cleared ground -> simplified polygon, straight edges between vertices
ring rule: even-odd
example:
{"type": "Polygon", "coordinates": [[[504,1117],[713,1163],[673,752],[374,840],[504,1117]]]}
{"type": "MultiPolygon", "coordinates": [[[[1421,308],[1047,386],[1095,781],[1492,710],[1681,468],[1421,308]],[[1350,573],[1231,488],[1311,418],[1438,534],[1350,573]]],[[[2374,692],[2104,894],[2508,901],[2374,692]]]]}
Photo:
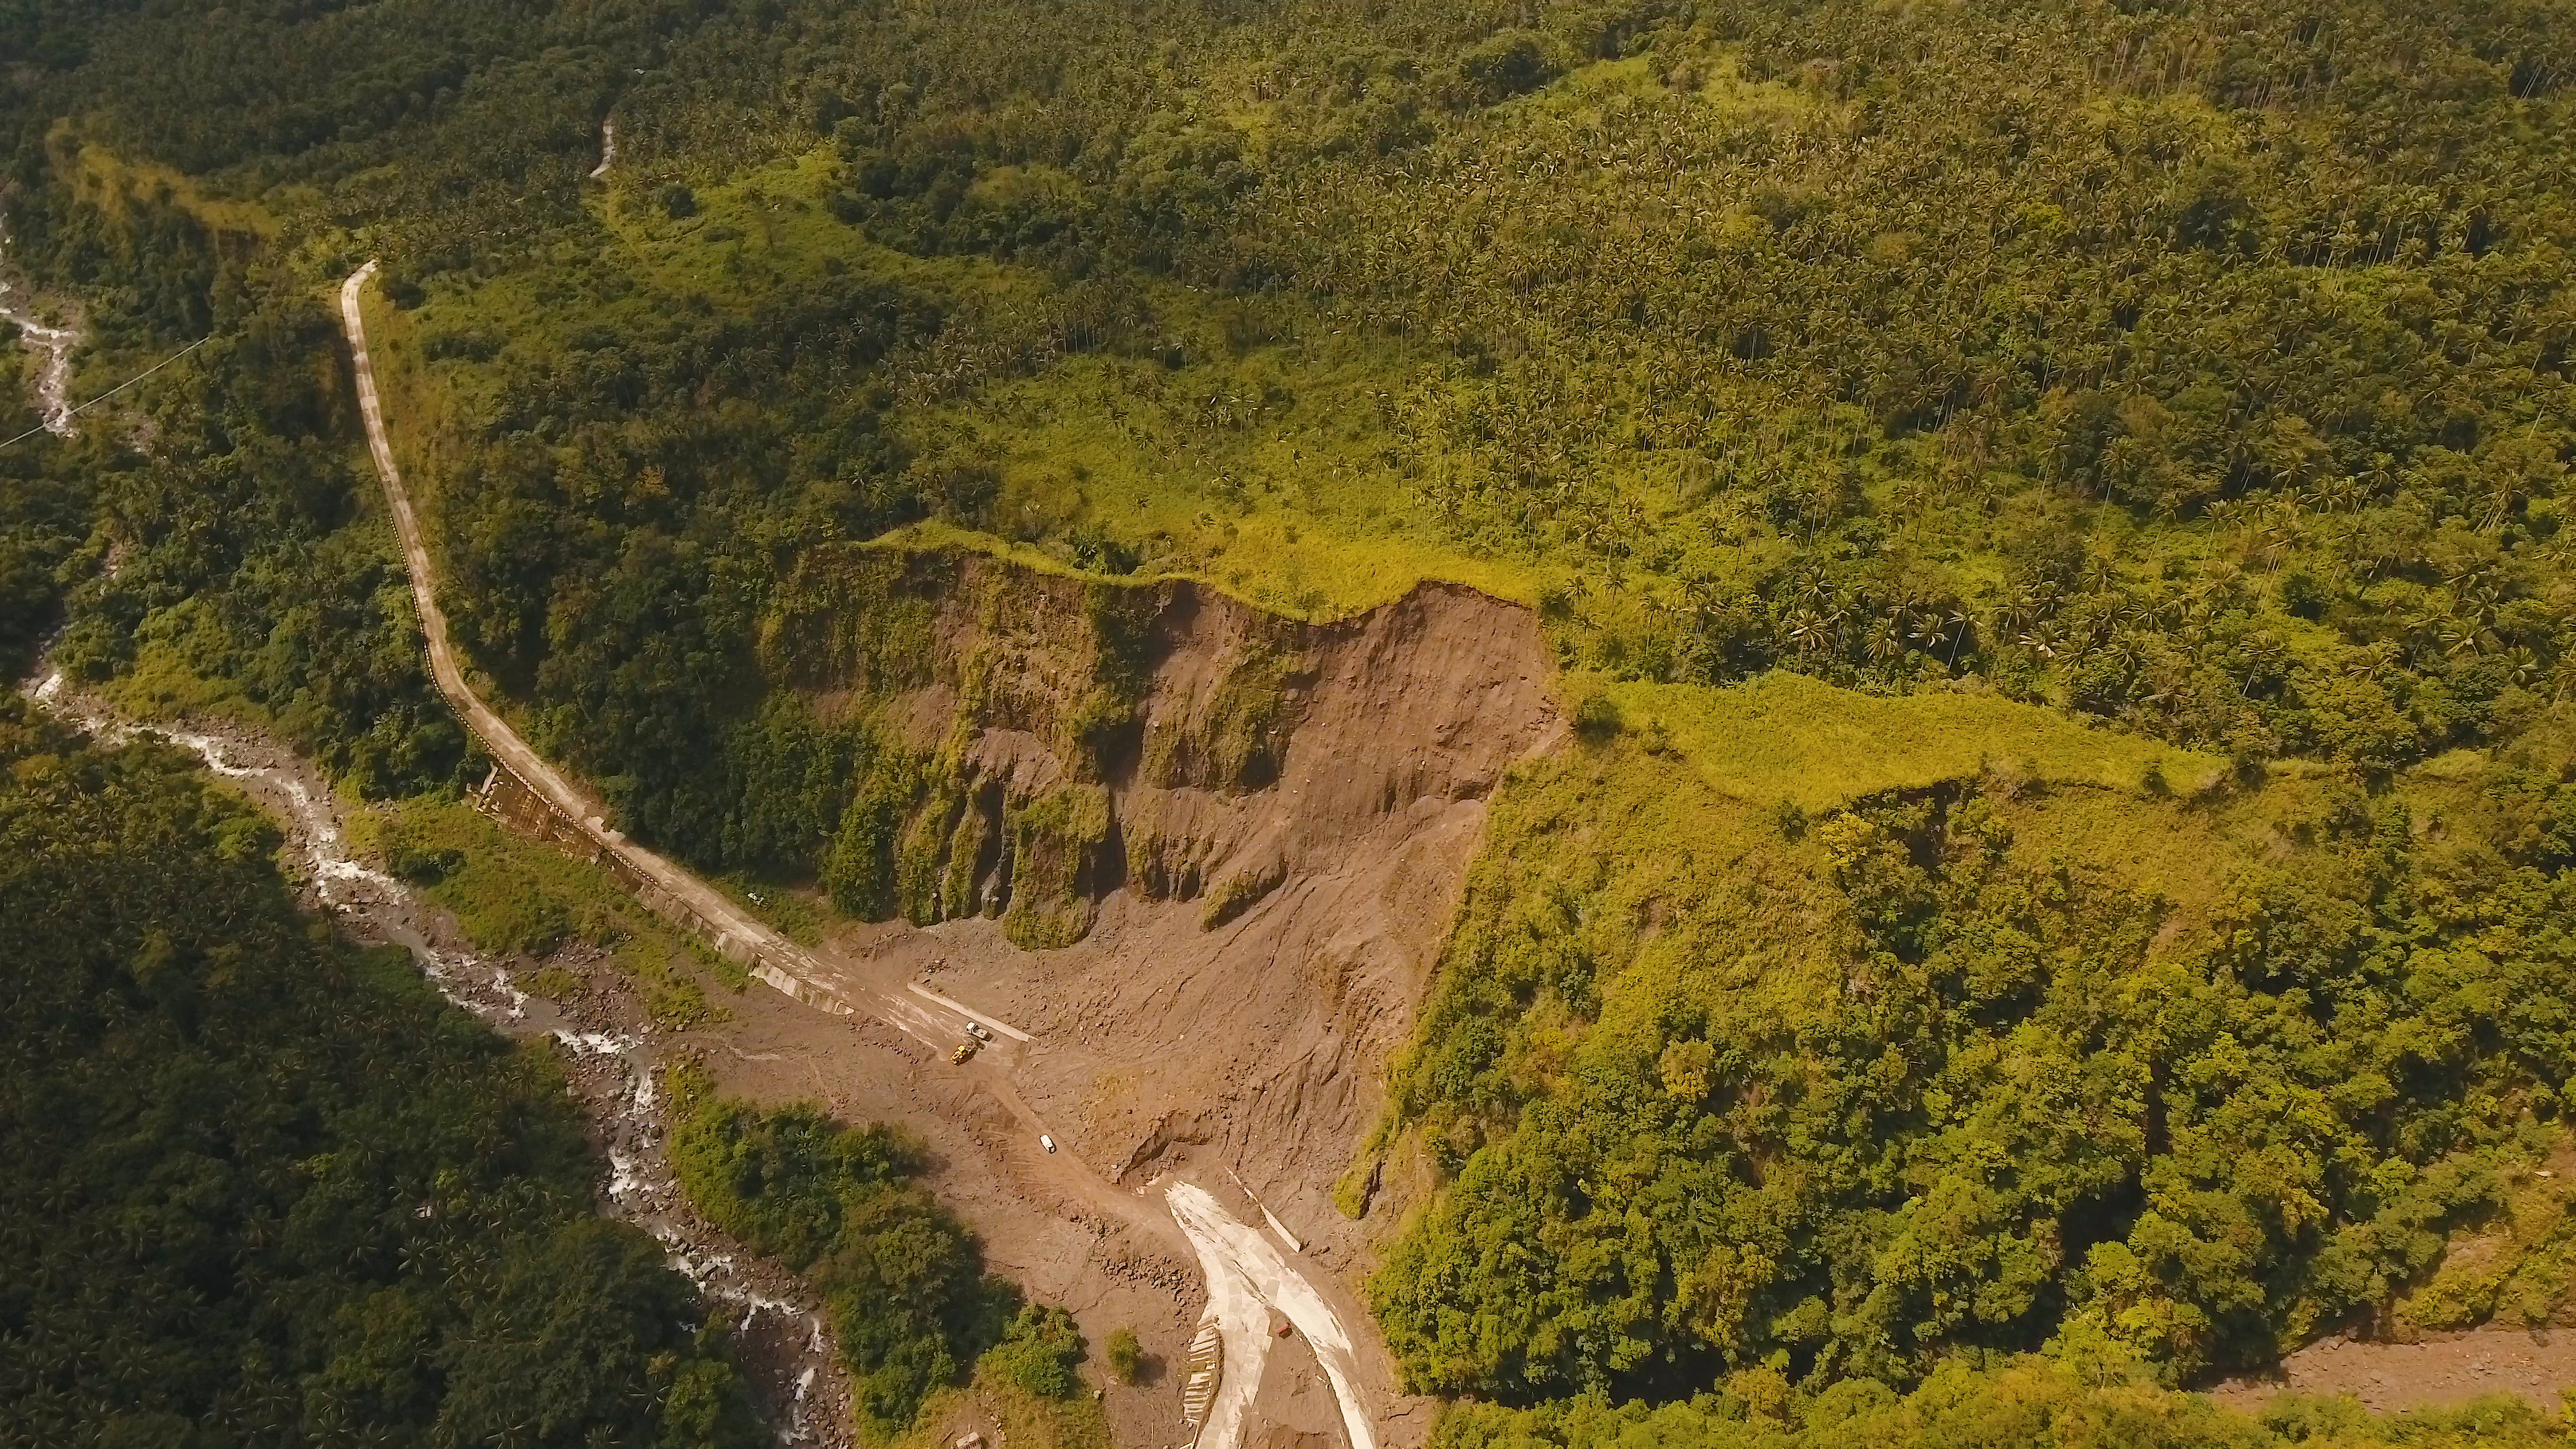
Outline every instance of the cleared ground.
{"type": "MultiPolygon", "coordinates": [[[[727,1033],[723,1053],[742,1064],[802,1061],[820,1095],[829,1094],[821,1061],[845,1071],[845,1056],[873,1057],[874,1100],[849,1103],[852,1118],[884,1118],[883,1102],[900,1086],[913,1109],[932,1104],[936,1115],[966,1132],[940,1134],[969,1153],[1009,1167],[985,1185],[1065,1227],[1033,1228],[1018,1211],[969,1216],[991,1245],[1039,1242],[1020,1276],[1044,1297],[1099,1310],[1096,1276],[1133,1268],[1143,1250],[1148,1281],[1187,1294],[1187,1279],[1152,1260],[1177,1244],[1196,1250],[1226,1302],[1240,1304],[1242,1284],[1307,1328],[1320,1363],[1339,1395],[1354,1449],[1376,1449],[1369,1422],[1389,1375],[1382,1361],[1364,1374],[1344,1315],[1353,1308],[1348,1294],[1319,1291],[1267,1241],[1201,1190],[1176,1182],[1167,1209],[1139,1189],[1118,1189],[1074,1149],[1074,1138],[1032,1109],[1015,1082],[1025,1052],[1040,1045],[1029,1033],[906,981],[899,958],[834,952],[812,957],[699,878],[605,826],[595,801],[538,755],[472,690],[450,644],[424,536],[397,467],[368,351],[361,303],[374,263],[349,276],[340,297],[369,443],[402,542],[438,686],[494,756],[604,856],[610,856],[705,925],[721,950],[748,949],[757,979],[850,1029],[862,1051],[758,1051],[727,1033]],[[949,1044],[966,1041],[969,1017],[990,1023],[1001,1038],[962,1066],[945,1059],[949,1044]],[[1037,1276],[1068,1268],[1073,1280],[1052,1293],[1037,1276]],[[921,1091],[921,1079],[945,1073],[956,1089],[921,1091]]],[[[1255,1334],[1247,1321],[1230,1332],[1248,1353],[1255,1334]]],[[[1258,1389],[1255,1359],[1246,1365],[1246,1390],[1258,1389]]]]}

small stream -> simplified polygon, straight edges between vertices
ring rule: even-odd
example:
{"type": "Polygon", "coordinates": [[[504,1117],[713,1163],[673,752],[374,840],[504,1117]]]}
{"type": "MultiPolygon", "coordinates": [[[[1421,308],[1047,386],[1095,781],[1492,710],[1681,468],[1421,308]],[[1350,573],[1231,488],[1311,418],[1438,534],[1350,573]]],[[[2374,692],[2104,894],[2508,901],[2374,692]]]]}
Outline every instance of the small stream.
{"type": "Polygon", "coordinates": [[[20,345],[44,355],[36,386],[40,417],[45,430],[64,437],[72,435],[74,410],[69,398],[71,355],[80,338],[74,328],[49,326],[38,317],[32,297],[7,278],[7,260],[10,240],[4,217],[0,217],[0,320],[17,325],[20,345]]]}
{"type": "MultiPolygon", "coordinates": [[[[256,800],[286,830],[287,848],[280,854],[308,907],[329,912],[347,935],[364,943],[402,945],[446,999],[514,1039],[550,1035],[560,1048],[569,1080],[610,1160],[602,1211],[643,1228],[664,1245],[671,1265],[695,1282],[709,1311],[734,1314],[737,1351],[759,1410],[783,1443],[841,1449],[848,1444],[847,1380],[834,1361],[822,1317],[800,1284],[705,1224],[686,1204],[666,1155],[667,1122],[655,1084],[656,1044],[648,1029],[628,1031],[602,1007],[563,1008],[523,992],[514,981],[513,965],[475,952],[443,912],[405,884],[355,858],[348,849],[341,804],[309,761],[227,725],[193,727],[128,721],[42,663],[22,692],[49,712],[107,743],[148,735],[185,750],[256,800]]],[[[36,388],[44,428],[65,437],[73,431],[69,359],[82,338],[76,328],[52,326],[38,317],[33,296],[7,279],[8,233],[0,216],[0,318],[18,326],[21,344],[44,354],[36,388]]]]}
{"type": "Polygon", "coordinates": [[[613,119],[603,120],[601,131],[601,150],[599,162],[588,174],[591,180],[606,179],[616,159],[616,134],[613,119]]]}
{"type": "Polygon", "coordinates": [[[129,722],[40,665],[41,678],[23,693],[58,717],[108,744],[148,735],[187,751],[260,803],[287,831],[286,861],[309,905],[332,913],[343,932],[362,943],[403,945],[446,999],[511,1037],[552,1036],[609,1159],[604,1211],[644,1228],[665,1246],[671,1265],[697,1284],[710,1310],[734,1313],[737,1348],[760,1410],[785,1444],[847,1447],[846,1385],[832,1358],[822,1318],[800,1286],[705,1224],[685,1203],[665,1151],[667,1124],[654,1075],[657,1043],[648,1028],[632,1032],[603,1017],[588,1020],[518,988],[510,964],[473,952],[439,910],[402,882],[353,858],[346,844],[342,806],[308,763],[280,748],[225,726],[193,728],[129,722]]]}

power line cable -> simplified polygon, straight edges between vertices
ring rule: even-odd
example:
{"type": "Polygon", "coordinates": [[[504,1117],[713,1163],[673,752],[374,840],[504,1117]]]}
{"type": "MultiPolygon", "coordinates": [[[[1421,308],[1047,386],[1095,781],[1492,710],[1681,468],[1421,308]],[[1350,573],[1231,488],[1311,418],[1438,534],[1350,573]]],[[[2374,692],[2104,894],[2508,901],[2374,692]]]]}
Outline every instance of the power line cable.
{"type": "MultiPolygon", "coordinates": [[[[212,340],[215,334],[209,334],[87,402],[71,409],[61,417],[64,422],[132,386],[196,350],[212,340]]],[[[5,449],[48,429],[51,423],[39,423],[38,426],[0,443],[0,449],[5,449]]]]}

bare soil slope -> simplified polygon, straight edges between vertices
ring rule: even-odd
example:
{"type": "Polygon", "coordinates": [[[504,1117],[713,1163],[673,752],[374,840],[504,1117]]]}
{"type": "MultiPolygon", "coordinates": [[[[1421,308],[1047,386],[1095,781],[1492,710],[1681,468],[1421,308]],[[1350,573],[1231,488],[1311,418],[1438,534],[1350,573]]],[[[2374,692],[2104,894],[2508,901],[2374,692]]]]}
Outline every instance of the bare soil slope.
{"type": "MultiPolygon", "coordinates": [[[[694,923],[788,998],[820,1005],[837,1023],[762,1009],[720,1041],[731,1085],[765,1098],[814,1092],[849,1116],[906,1121],[949,1166],[938,1185],[985,1237],[997,1264],[1081,1313],[1095,1335],[1118,1313],[1166,1353],[1205,1289],[1169,1251],[1201,1249],[1130,1175],[1151,1164],[1246,1200],[1207,1211],[1356,1246],[1326,1206],[1330,1182],[1374,1109],[1379,1065],[1407,1032],[1492,791],[1509,765],[1557,738],[1535,618],[1470,590],[1431,586],[1347,622],[1313,625],[1273,617],[1179,580],[1129,585],[1048,575],[976,555],[855,546],[807,554],[763,631],[763,661],[826,713],[872,720],[867,779],[828,849],[833,894],[923,929],[846,933],[817,959],[698,878],[608,829],[585,797],[475,697],[446,643],[428,552],[397,471],[365,343],[361,298],[373,264],[348,278],[341,297],[371,445],[403,542],[439,685],[524,789],[563,820],[545,832],[587,851],[659,910],[694,923]],[[978,1063],[944,1061],[980,1010],[1002,1036],[978,1063]],[[928,1008],[904,989],[952,964],[942,984],[979,997],[928,1008]],[[786,1051],[748,1050],[763,1017],[784,1030],[786,1051]],[[1305,1228],[1291,1229],[1251,1192],[1265,1191],[1305,1228]]],[[[1269,1258],[1290,1316],[1335,1341],[1321,1356],[1358,1449],[1374,1449],[1371,1421],[1406,1418],[1383,1347],[1370,1342],[1349,1274],[1312,1273],[1269,1258]]],[[[1122,1439],[1156,1439],[1157,1405],[1124,1394],[1110,1412],[1122,1439]]]]}
{"type": "MultiPolygon", "coordinates": [[[[1374,1118],[1385,1059],[1406,1037],[1480,835],[1485,801],[1512,763],[1550,746],[1563,731],[1546,685],[1552,666],[1531,612],[1460,587],[1432,585],[1352,619],[1315,625],[1283,620],[1186,581],[1152,585],[1103,603],[1099,585],[1042,576],[985,558],[910,558],[883,585],[934,610],[930,677],[874,697],[883,717],[917,748],[953,760],[959,799],[943,855],[920,868],[976,872],[970,910],[928,925],[854,929],[824,954],[906,973],[1036,1034],[1015,1075],[1037,1114],[1065,1127],[1072,1149],[1126,1183],[1189,1166],[1216,1188],[1230,1169],[1303,1239],[1347,1253],[1359,1240],[1331,1205],[1331,1187],[1374,1118]],[[1044,880],[1018,809],[1072,791],[1095,792],[1106,814],[1091,834],[1057,846],[1082,858],[1044,880]],[[1132,711],[1104,730],[1096,700],[1109,631],[1142,630],[1124,646],[1145,672],[1132,711]],[[1080,938],[1055,950],[1014,946],[1011,924],[1040,886],[1064,891],[1052,918],[1079,921],[1080,938]]],[[[913,842],[942,828],[928,810],[906,823],[913,842]]]]}
{"type": "Polygon", "coordinates": [[[2525,1329],[2495,1326],[2408,1342],[2369,1342],[2337,1337],[2313,1343],[2285,1358],[2275,1373],[2232,1378],[2211,1392],[2223,1404],[2253,1413],[2276,1394],[2352,1395],[2374,1413],[2392,1413],[2462,1405],[2490,1395],[2512,1394],[2544,1408],[2555,1407],[2568,1386],[2576,1383],[2576,1333],[2565,1329],[2525,1329]]]}

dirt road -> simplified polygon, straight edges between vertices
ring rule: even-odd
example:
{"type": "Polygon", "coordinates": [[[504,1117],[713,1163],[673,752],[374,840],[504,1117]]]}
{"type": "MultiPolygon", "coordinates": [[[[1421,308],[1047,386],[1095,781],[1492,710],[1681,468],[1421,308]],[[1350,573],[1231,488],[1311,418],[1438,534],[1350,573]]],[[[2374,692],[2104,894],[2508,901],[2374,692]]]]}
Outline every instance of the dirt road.
{"type": "MultiPolygon", "coordinates": [[[[754,976],[788,996],[839,1015],[866,1014],[915,1037],[943,1056],[966,1037],[969,1020],[982,1021],[999,1036],[962,1070],[1013,1118],[1031,1142],[1049,1132],[1060,1147],[1023,1156],[1016,1165],[1078,1203],[1201,1258],[1212,1292],[1237,1311],[1219,1317],[1244,1320],[1253,1303],[1275,1306],[1306,1334],[1339,1399],[1353,1449],[1374,1449],[1370,1411],[1359,1385],[1353,1337],[1325,1298],[1277,1249],[1197,1187],[1175,1184],[1162,1206],[1143,1193],[1120,1189],[1066,1146],[1067,1134],[1049,1128],[1017,1090],[1011,1069],[1036,1040],[1029,1033],[865,962],[819,960],[688,871],[607,826],[599,805],[547,762],[475,694],[458,662],[434,588],[434,568],[421,525],[389,441],[360,304],[378,264],[371,262],[345,279],[340,300],[367,438],[405,556],[435,682],[489,753],[579,829],[592,845],[616,858],[713,929],[720,950],[758,961],[754,976]]],[[[1228,1322],[1229,1354],[1246,1353],[1256,1366],[1267,1353],[1266,1317],[1259,1331],[1228,1322]]]]}
{"type": "MultiPolygon", "coordinates": [[[[690,872],[606,826],[595,804],[521,738],[470,686],[454,653],[447,623],[434,591],[434,569],[422,528],[390,445],[364,326],[360,299],[377,266],[372,261],[345,280],[340,299],[367,437],[403,550],[436,684],[487,751],[582,830],[593,845],[625,862],[636,874],[715,927],[721,949],[747,949],[760,964],[753,974],[785,995],[846,1015],[861,1011],[915,1037],[943,1055],[966,1038],[969,1013],[949,1001],[913,999],[847,970],[832,970],[690,872]]],[[[1097,1175],[1060,1152],[1063,1183],[1085,1199],[1127,1201],[1097,1175]]],[[[1046,1130],[1003,1080],[1004,1052],[994,1052],[984,1065],[996,1095],[1026,1126],[1032,1137],[1046,1130]]],[[[1009,1037],[1024,1043],[1028,1035],[1009,1027],[1009,1037]]]]}
{"type": "MultiPolygon", "coordinates": [[[[434,571],[421,526],[390,446],[360,310],[362,292],[377,267],[372,261],[345,280],[341,296],[343,322],[352,351],[360,403],[370,450],[381,478],[404,553],[436,683],[486,749],[606,851],[619,857],[644,878],[716,927],[722,941],[749,943],[765,956],[797,962],[804,954],[775,930],[738,909],[732,901],[691,874],[605,825],[600,809],[531,748],[471,689],[455,656],[447,624],[433,588],[434,571]]],[[[963,1031],[963,1020],[942,1024],[906,1002],[868,1003],[873,1013],[935,1045],[963,1031]]]]}

